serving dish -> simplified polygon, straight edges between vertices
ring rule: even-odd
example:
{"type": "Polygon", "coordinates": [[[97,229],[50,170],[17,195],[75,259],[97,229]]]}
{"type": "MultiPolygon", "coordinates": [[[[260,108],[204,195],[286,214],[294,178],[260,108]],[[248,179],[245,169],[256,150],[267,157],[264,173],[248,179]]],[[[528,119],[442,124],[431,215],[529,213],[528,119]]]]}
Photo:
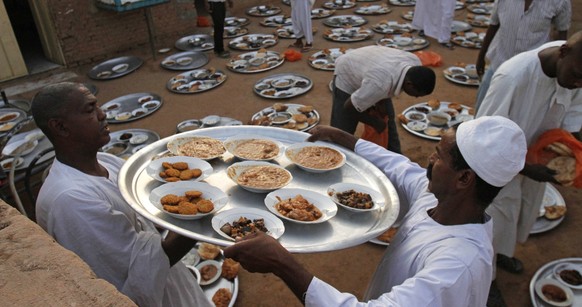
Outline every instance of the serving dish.
{"type": "Polygon", "coordinates": [[[155,131],[144,129],[125,129],[110,133],[110,141],[104,146],[99,150],[106,153],[108,148],[116,147],[112,144],[122,143],[126,145],[123,145],[124,150],[112,153],[117,156],[127,160],[130,156],[146,146],[160,139],[159,135],[155,131]],[[131,142],[132,137],[136,135],[142,135],[147,137],[146,140],[138,144],[131,142]],[[120,138],[124,135],[128,135],[130,136],[127,140],[123,140],[120,138]]]}
{"type": "Polygon", "coordinates": [[[367,23],[368,21],[364,18],[360,16],[354,15],[339,15],[337,16],[332,16],[325,19],[324,18],[323,24],[332,27],[340,28],[348,26],[354,26],[352,27],[361,26],[367,23]]]}
{"type": "Polygon", "coordinates": [[[363,185],[351,183],[337,183],[332,185],[328,188],[327,193],[334,202],[339,206],[349,211],[356,212],[369,212],[377,210],[383,206],[385,202],[381,194],[375,190],[363,185]],[[369,194],[373,203],[372,207],[367,209],[361,208],[357,208],[343,204],[340,200],[337,195],[339,193],[343,193],[352,190],[359,193],[364,193],[369,194]]]}
{"type": "MultiPolygon", "coordinates": [[[[567,207],[565,201],[560,192],[550,183],[546,183],[545,186],[544,198],[540,206],[540,212],[546,206],[550,206],[554,205],[567,207]]],[[[545,232],[553,229],[556,227],[564,220],[565,216],[563,216],[557,219],[553,220],[546,219],[543,215],[538,217],[534,223],[530,231],[530,234],[536,234],[545,232]]],[[[545,213],[545,210],[542,211],[545,213]]]]}
{"type": "Polygon", "coordinates": [[[199,282],[200,285],[203,286],[209,285],[213,283],[218,280],[221,276],[222,270],[222,263],[215,260],[205,260],[201,262],[199,262],[196,266],[196,267],[201,274],[201,278],[199,282]],[[216,270],[215,276],[214,274],[212,278],[206,280],[202,277],[202,273],[201,270],[206,266],[213,266],[216,270]]]}
{"type": "Polygon", "coordinates": [[[244,17],[236,17],[232,16],[230,17],[226,17],[224,22],[225,24],[225,26],[234,27],[241,27],[250,24],[250,20],[248,18],[244,17]]]}
{"type": "Polygon", "coordinates": [[[480,49],[482,45],[485,35],[483,32],[479,33],[475,32],[465,32],[461,31],[452,34],[451,41],[452,42],[457,45],[468,48],[480,49]]]}
{"type": "Polygon", "coordinates": [[[323,3],[322,5],[324,8],[331,9],[335,10],[348,9],[352,8],[356,6],[356,4],[354,1],[344,0],[331,0],[333,1],[328,1],[323,3]]]}
{"type": "MultiPolygon", "coordinates": [[[[288,26],[282,26],[278,27],[275,31],[275,33],[279,38],[288,39],[295,39],[297,38],[294,32],[292,24],[288,26]]],[[[312,27],[312,33],[316,33],[317,32],[317,28],[316,27],[312,27]]]]}
{"type": "Polygon", "coordinates": [[[308,59],[309,65],[316,69],[324,70],[329,71],[333,71],[335,68],[335,61],[342,55],[350,51],[352,49],[348,49],[343,47],[341,48],[333,48],[325,49],[316,52],[311,55],[308,59]]]}
{"type": "Polygon", "coordinates": [[[276,164],[262,161],[245,161],[239,162],[233,164],[227,168],[227,174],[230,179],[242,188],[248,191],[255,193],[267,193],[277,189],[283,188],[291,182],[293,178],[292,174],[284,168],[276,164]],[[239,182],[239,178],[245,174],[245,172],[251,171],[256,168],[265,168],[265,166],[274,170],[275,170],[281,174],[276,177],[285,179],[277,184],[266,187],[254,185],[247,184],[243,184],[239,182]]]}
{"type": "Polygon", "coordinates": [[[246,10],[246,14],[257,17],[271,16],[274,15],[281,13],[281,8],[276,6],[266,5],[261,5],[257,6],[253,6],[246,10]]]}
{"type": "Polygon", "coordinates": [[[382,38],[378,39],[376,42],[377,45],[387,47],[398,49],[411,52],[423,49],[429,47],[430,43],[427,39],[417,36],[410,35],[409,32],[401,35],[395,35],[387,34],[382,38]]]}
{"type": "Polygon", "coordinates": [[[249,30],[245,28],[238,26],[225,26],[224,29],[223,38],[228,39],[237,37],[248,34],[249,30]]]}
{"type": "Polygon", "coordinates": [[[206,34],[194,34],[196,35],[191,35],[183,37],[179,39],[175,42],[175,47],[180,50],[185,51],[208,51],[214,49],[214,40],[210,35],[206,34]]]}
{"type": "Polygon", "coordinates": [[[326,222],[335,216],[338,210],[336,204],[329,198],[319,193],[310,190],[297,188],[287,188],[274,191],[268,194],[267,195],[264,200],[265,205],[269,211],[278,217],[284,220],[300,224],[317,224],[326,222]],[[291,218],[284,215],[275,207],[281,200],[286,200],[294,198],[299,195],[302,197],[315,207],[321,212],[322,216],[315,220],[311,221],[304,221],[291,218]]]}
{"type": "Polygon", "coordinates": [[[204,53],[196,51],[186,51],[171,55],[162,60],[160,64],[162,67],[171,70],[192,70],[203,66],[208,63],[208,56],[204,53]],[[188,63],[182,63],[181,61],[184,61],[188,63]]]}
{"type": "Polygon", "coordinates": [[[126,75],[136,70],[143,64],[143,60],[137,57],[133,56],[124,56],[107,60],[98,64],[91,69],[88,73],[89,78],[97,80],[109,80],[121,77],[126,75]]]}
{"type": "MultiPolygon", "coordinates": [[[[291,162],[284,157],[274,160],[280,165],[288,169],[293,174],[293,182],[291,187],[306,188],[319,193],[329,199],[325,194],[330,185],[339,182],[351,182],[369,186],[382,194],[386,200],[386,206],[368,214],[351,214],[345,210],[340,210],[335,217],[324,223],[309,226],[309,236],[305,235],[305,225],[294,223],[286,223],[285,232],[278,240],[288,250],[295,253],[307,253],[336,250],[353,246],[366,242],[382,233],[392,225],[398,215],[399,203],[395,188],[379,169],[351,151],[340,149],[346,155],[347,163],[338,171],[319,174],[308,173],[291,166],[291,162]]],[[[232,241],[226,239],[216,233],[211,226],[211,218],[206,217],[194,222],[176,219],[160,211],[149,201],[149,195],[152,189],[162,184],[148,175],[145,170],[152,158],[167,154],[167,143],[176,138],[199,136],[213,137],[223,141],[235,134],[247,134],[258,135],[277,139],[286,146],[305,140],[310,134],[291,130],[257,126],[239,126],[235,127],[214,127],[190,131],[168,137],[146,147],[131,157],[122,167],[119,174],[119,187],[124,198],[138,214],[164,228],[198,240],[224,246],[232,245],[232,241]]],[[[231,154],[227,154],[213,161],[214,174],[204,180],[229,194],[229,202],[222,210],[234,208],[254,208],[267,210],[263,203],[265,194],[251,193],[240,188],[226,176],[226,170],[233,162],[231,154]]]]}
{"type": "Polygon", "coordinates": [[[287,108],[284,110],[292,116],[300,114],[304,114],[306,118],[306,122],[298,122],[294,120],[293,121],[289,120],[288,122],[273,121],[273,114],[276,113],[274,106],[268,107],[263,109],[252,116],[250,124],[254,125],[278,127],[292,129],[292,130],[307,131],[319,123],[320,117],[318,112],[312,107],[300,104],[292,104],[288,103],[286,104],[280,104],[287,108]]]}
{"type": "Polygon", "coordinates": [[[441,136],[445,129],[461,122],[469,120],[474,118],[473,112],[475,112],[473,108],[460,104],[461,111],[460,112],[448,106],[452,103],[440,101],[440,105],[438,109],[434,109],[428,106],[426,102],[415,104],[405,109],[402,113],[405,117],[410,112],[426,112],[426,119],[418,121],[426,123],[426,128],[423,130],[417,130],[413,125],[407,125],[415,120],[410,121],[407,123],[400,121],[402,127],[409,132],[417,136],[428,139],[437,141],[440,140],[441,136]],[[448,120],[442,125],[436,125],[430,122],[430,114],[440,114],[444,113],[448,120]],[[450,114],[456,114],[456,116],[450,116],[450,114]]]}
{"type": "Polygon", "coordinates": [[[227,138],[223,143],[228,152],[240,160],[267,161],[274,160],[282,155],[284,151],[284,145],[276,139],[254,135],[238,135],[227,138]],[[253,157],[245,154],[245,148],[248,152],[254,149],[254,153],[262,153],[261,157],[253,157]],[[259,143],[256,148],[254,141],[258,141],[259,143]],[[247,147],[249,146],[253,146],[255,147],[247,147]]]}
{"type": "Polygon", "coordinates": [[[211,175],[213,171],[212,167],[209,163],[204,160],[192,157],[182,156],[173,156],[171,157],[165,157],[153,160],[147,167],[147,173],[154,178],[159,181],[164,183],[169,182],[160,176],[160,172],[164,171],[165,169],[163,166],[164,163],[169,163],[171,164],[179,162],[184,162],[188,164],[188,169],[200,169],[201,173],[198,177],[192,178],[185,181],[201,181],[205,179],[211,175]]]}
{"type": "Polygon", "coordinates": [[[265,18],[262,22],[261,20],[260,24],[267,27],[269,27],[289,26],[293,24],[292,23],[291,17],[284,15],[276,15],[265,18]]]}
{"type": "Polygon", "coordinates": [[[400,16],[404,19],[410,21],[412,21],[414,16],[414,11],[412,10],[408,11],[406,11],[402,12],[400,16]]]}
{"type": "Polygon", "coordinates": [[[311,14],[311,18],[313,19],[317,19],[329,17],[335,13],[335,10],[331,9],[317,8],[319,9],[312,9],[311,14]]]}
{"type": "Polygon", "coordinates": [[[228,240],[236,240],[221,230],[222,226],[227,223],[233,224],[232,223],[242,217],[252,220],[259,219],[264,219],[265,228],[269,231],[266,233],[276,239],[280,238],[283,234],[285,230],[284,223],[274,215],[264,210],[252,208],[234,208],[219,213],[214,216],[211,221],[213,229],[220,235],[228,240]]]}
{"type": "Polygon", "coordinates": [[[563,307],[571,306],[574,301],[574,293],[567,287],[563,285],[557,281],[553,279],[546,278],[538,280],[535,285],[535,292],[540,299],[550,306],[563,307]],[[559,301],[555,300],[548,296],[544,292],[546,287],[551,287],[554,289],[551,291],[561,291],[565,295],[565,299],[559,301]]]}
{"type": "Polygon", "coordinates": [[[166,214],[176,219],[189,220],[197,220],[213,214],[221,210],[228,202],[228,196],[219,188],[204,182],[189,182],[184,181],[180,182],[172,182],[161,185],[151,190],[149,196],[149,200],[159,212],[166,214]],[[186,191],[191,191],[193,190],[202,192],[201,198],[211,201],[214,205],[214,209],[207,213],[203,213],[199,212],[193,215],[186,214],[172,213],[164,210],[160,201],[165,195],[172,194],[179,196],[184,195],[186,191]]]}
{"type": "Polygon", "coordinates": [[[492,12],[494,7],[494,3],[490,2],[492,3],[478,3],[467,6],[467,8],[471,13],[478,14],[488,15],[492,14],[492,12]]]}
{"type": "Polygon", "coordinates": [[[161,96],[157,94],[149,92],[143,92],[141,93],[135,93],[121,96],[106,102],[100,107],[107,116],[107,122],[110,124],[124,123],[134,121],[150,115],[159,109],[163,105],[163,100],[161,96]],[[144,108],[146,102],[149,106],[151,101],[155,101],[155,104],[148,108],[144,108]]]}
{"type": "Polygon", "coordinates": [[[323,37],[328,40],[336,42],[354,42],[361,41],[369,39],[373,36],[373,31],[363,27],[347,27],[345,28],[339,28],[329,29],[325,31],[323,37]]]}
{"type": "Polygon", "coordinates": [[[262,97],[272,99],[281,99],[295,97],[304,94],[313,87],[313,83],[308,77],[293,73],[282,73],[268,76],[256,82],[253,89],[256,94],[262,97]],[[279,85],[277,84],[288,84],[285,86],[279,85]]]}
{"type": "Polygon", "coordinates": [[[340,169],[346,163],[346,155],[333,145],[329,145],[321,142],[300,142],[286,147],[285,156],[294,164],[302,170],[312,173],[321,173],[340,169]],[[332,163],[332,165],[317,166],[312,163],[316,162],[314,157],[319,157],[328,163],[332,163]],[[304,161],[309,163],[305,163],[300,160],[305,158],[309,158],[304,161]]]}
{"type": "Polygon", "coordinates": [[[391,21],[381,21],[371,27],[373,31],[383,34],[397,34],[410,33],[415,31],[410,23],[405,22],[391,21]]]}
{"type": "Polygon", "coordinates": [[[203,92],[217,87],[226,81],[227,76],[223,71],[214,69],[213,67],[207,68],[209,69],[203,68],[183,72],[169,79],[166,84],[166,88],[171,92],[183,94],[193,94],[203,92]]]}
{"type": "Polygon", "coordinates": [[[167,150],[174,155],[181,156],[187,156],[199,158],[205,160],[211,160],[222,156],[226,151],[222,141],[211,137],[197,136],[190,137],[180,137],[174,138],[167,143],[167,150]]]}
{"type": "Polygon", "coordinates": [[[490,24],[490,16],[468,13],[466,16],[466,22],[473,26],[479,27],[483,27],[487,28],[490,24]]]}
{"type": "Polygon", "coordinates": [[[391,12],[391,9],[385,4],[366,4],[361,6],[354,11],[354,13],[364,15],[378,15],[387,14],[391,12]]]}
{"type": "Polygon", "coordinates": [[[453,20],[453,22],[451,26],[451,32],[454,33],[458,32],[469,31],[472,29],[471,25],[465,22],[456,20],[453,20]]]}
{"type": "Polygon", "coordinates": [[[258,50],[262,48],[267,48],[276,45],[278,41],[277,36],[272,34],[251,34],[238,37],[232,40],[228,44],[229,48],[239,50],[258,50]]]}
{"type": "Polygon", "coordinates": [[[285,57],[278,52],[274,51],[253,51],[236,55],[229,60],[226,65],[229,70],[240,73],[258,73],[273,69],[282,65],[285,61],[285,57]]]}
{"type": "Polygon", "coordinates": [[[480,82],[478,78],[473,78],[468,75],[464,67],[451,66],[443,70],[443,74],[446,79],[454,83],[471,86],[479,86],[480,82]]]}

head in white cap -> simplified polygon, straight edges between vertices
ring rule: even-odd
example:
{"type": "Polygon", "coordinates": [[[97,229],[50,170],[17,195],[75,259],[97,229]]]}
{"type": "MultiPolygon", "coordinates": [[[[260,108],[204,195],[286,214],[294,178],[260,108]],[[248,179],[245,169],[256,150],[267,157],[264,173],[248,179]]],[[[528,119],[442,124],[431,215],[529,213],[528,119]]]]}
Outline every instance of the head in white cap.
{"type": "Polygon", "coordinates": [[[457,128],[456,135],[456,139],[457,145],[463,157],[471,169],[482,179],[489,184],[496,187],[502,187],[510,181],[524,168],[527,146],[524,134],[520,127],[512,121],[504,117],[498,116],[486,116],[463,123],[457,128]]]}

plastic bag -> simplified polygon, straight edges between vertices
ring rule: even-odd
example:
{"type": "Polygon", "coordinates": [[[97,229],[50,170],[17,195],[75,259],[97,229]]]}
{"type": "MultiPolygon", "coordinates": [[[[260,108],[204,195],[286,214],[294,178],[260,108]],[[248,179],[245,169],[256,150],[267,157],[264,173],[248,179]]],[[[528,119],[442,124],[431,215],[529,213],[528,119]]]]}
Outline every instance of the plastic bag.
{"type": "Polygon", "coordinates": [[[421,60],[423,66],[429,66],[438,67],[442,65],[442,57],[438,53],[431,51],[418,51],[413,53],[421,60]]]}
{"type": "Polygon", "coordinates": [[[197,26],[200,27],[210,27],[211,25],[209,18],[208,18],[204,16],[198,16],[197,19],[197,26]]]}
{"type": "Polygon", "coordinates": [[[387,123],[388,119],[388,116],[384,116],[384,120],[386,124],[386,128],[380,133],[377,132],[375,128],[366,124],[364,124],[364,130],[361,137],[363,139],[374,143],[385,148],[387,148],[389,140],[388,139],[388,127],[387,123]]]}
{"type": "Polygon", "coordinates": [[[573,156],[576,160],[575,174],[575,178],[572,185],[577,188],[582,188],[582,143],[575,138],[572,134],[565,130],[561,129],[551,129],[542,134],[538,139],[528,150],[526,158],[526,161],[531,164],[541,164],[546,165],[551,160],[558,156],[556,152],[546,149],[547,146],[555,142],[559,142],[567,146],[572,152],[573,156]]]}
{"type": "Polygon", "coordinates": [[[302,56],[302,54],[301,53],[297,51],[292,49],[289,49],[285,51],[284,54],[286,60],[292,62],[296,61],[301,60],[302,56]]]}

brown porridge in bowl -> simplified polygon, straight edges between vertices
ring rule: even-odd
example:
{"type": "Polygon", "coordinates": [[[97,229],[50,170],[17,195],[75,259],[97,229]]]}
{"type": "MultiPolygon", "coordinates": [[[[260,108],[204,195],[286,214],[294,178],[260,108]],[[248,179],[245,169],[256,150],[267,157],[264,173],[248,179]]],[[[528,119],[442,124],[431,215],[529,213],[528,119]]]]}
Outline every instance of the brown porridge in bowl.
{"type": "Polygon", "coordinates": [[[225,152],[225,149],[222,142],[218,140],[211,138],[196,138],[192,140],[181,145],[178,150],[178,154],[181,155],[200,158],[205,159],[212,158],[220,155],[225,152]]]}
{"type": "Polygon", "coordinates": [[[284,169],[278,167],[272,166],[268,166],[260,165],[262,166],[251,167],[241,173],[237,179],[237,183],[243,186],[264,189],[273,189],[281,187],[288,183],[291,177],[288,171],[284,169]]]}
{"type": "Polygon", "coordinates": [[[339,165],[343,161],[343,157],[340,152],[334,149],[328,147],[318,146],[308,146],[303,148],[297,153],[293,159],[295,163],[305,167],[316,169],[331,169],[339,165]]]}
{"type": "Polygon", "coordinates": [[[256,139],[252,139],[248,140],[242,141],[235,147],[234,154],[238,157],[251,160],[256,159],[269,159],[274,157],[279,154],[279,148],[276,143],[268,140],[256,139]]]}

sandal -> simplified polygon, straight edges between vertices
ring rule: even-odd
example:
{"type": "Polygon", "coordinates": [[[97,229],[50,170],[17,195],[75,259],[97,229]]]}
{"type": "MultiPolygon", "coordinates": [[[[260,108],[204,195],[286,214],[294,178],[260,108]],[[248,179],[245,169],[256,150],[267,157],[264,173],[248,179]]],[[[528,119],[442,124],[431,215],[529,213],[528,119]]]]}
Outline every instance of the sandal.
{"type": "Polygon", "coordinates": [[[309,51],[313,48],[312,44],[308,44],[304,45],[301,49],[301,52],[304,53],[309,51]]]}
{"type": "Polygon", "coordinates": [[[451,50],[454,50],[455,49],[454,45],[450,42],[444,42],[439,44],[442,44],[440,45],[451,50]]]}
{"type": "Polygon", "coordinates": [[[291,44],[287,47],[292,48],[296,48],[300,49],[304,48],[303,44],[300,44],[294,43],[292,44],[291,44]]]}

